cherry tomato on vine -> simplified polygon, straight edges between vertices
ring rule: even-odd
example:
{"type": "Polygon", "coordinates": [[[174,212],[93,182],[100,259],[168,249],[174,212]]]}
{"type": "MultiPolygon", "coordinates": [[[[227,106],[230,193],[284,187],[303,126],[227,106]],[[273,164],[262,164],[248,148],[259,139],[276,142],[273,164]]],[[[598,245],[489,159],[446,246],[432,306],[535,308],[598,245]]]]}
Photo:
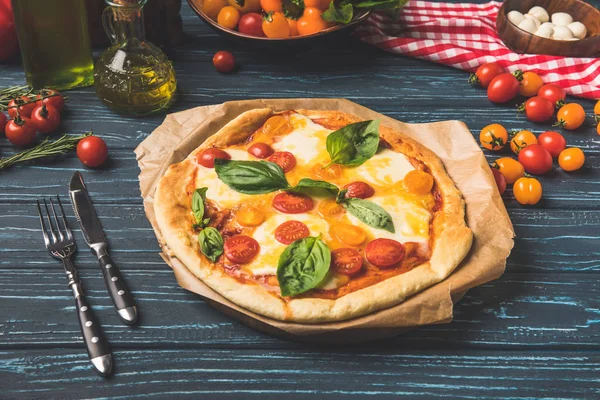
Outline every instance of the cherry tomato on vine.
{"type": "Polygon", "coordinates": [[[487,88],[492,80],[497,76],[504,72],[501,66],[495,62],[486,63],[478,67],[475,73],[470,74],[469,83],[474,84],[479,84],[483,88],[487,88]]]}
{"type": "Polygon", "coordinates": [[[204,167],[209,168],[214,168],[214,161],[216,158],[229,160],[231,157],[228,153],[220,149],[214,148],[208,148],[196,155],[196,161],[204,167]]]}
{"type": "Polygon", "coordinates": [[[566,98],[566,92],[560,86],[553,84],[544,84],[540,89],[537,94],[540,97],[544,98],[548,100],[557,108],[562,107],[566,98]]]}
{"type": "Polygon", "coordinates": [[[240,12],[235,8],[231,6],[225,6],[220,10],[218,14],[217,19],[218,24],[226,28],[233,30],[236,28],[240,19],[240,12]]]}
{"type": "Polygon", "coordinates": [[[567,130],[574,130],[580,127],[584,123],[586,114],[585,115],[585,111],[581,105],[576,103],[569,103],[561,107],[557,113],[557,123],[553,126],[558,126],[563,128],[567,130]]]}
{"type": "Polygon", "coordinates": [[[262,29],[265,35],[269,38],[286,38],[290,36],[290,28],[289,24],[287,20],[282,12],[274,12],[272,13],[268,13],[264,18],[262,24],[262,29]]]}
{"type": "Polygon", "coordinates": [[[504,103],[509,101],[515,97],[519,92],[519,78],[521,77],[521,73],[519,69],[514,75],[510,73],[503,73],[493,78],[488,87],[487,90],[488,99],[495,103],[504,103]]]}
{"type": "Polygon", "coordinates": [[[89,167],[96,167],[102,165],[106,160],[108,156],[108,149],[104,140],[96,136],[89,136],[80,140],[77,146],[76,152],[79,159],[83,164],[89,167]]]}
{"type": "Polygon", "coordinates": [[[65,102],[63,96],[57,91],[53,89],[42,89],[40,93],[36,97],[36,106],[40,106],[40,105],[44,104],[52,106],[58,110],[59,112],[63,112],[65,102]]]}
{"type": "Polygon", "coordinates": [[[16,118],[17,114],[18,109],[21,117],[25,117],[29,118],[33,110],[36,106],[35,101],[30,99],[26,96],[22,96],[12,100],[8,104],[8,113],[11,118],[16,118]]]}
{"type": "Polygon", "coordinates": [[[36,138],[36,130],[34,125],[32,121],[27,117],[21,116],[9,121],[6,125],[5,129],[5,133],[8,140],[13,144],[19,146],[26,146],[34,142],[36,138]]]}
{"type": "Polygon", "coordinates": [[[558,161],[561,168],[566,171],[574,171],[580,169],[583,165],[585,161],[585,156],[583,152],[580,148],[569,148],[562,151],[559,156],[558,161]]]}
{"type": "Polygon", "coordinates": [[[534,144],[526,147],[519,152],[518,160],[523,166],[528,173],[539,175],[548,172],[552,167],[552,156],[545,148],[538,144],[534,144]]]}
{"type": "Polygon", "coordinates": [[[513,184],[515,181],[524,176],[525,172],[523,165],[518,161],[508,157],[496,159],[492,165],[492,168],[500,172],[505,178],[508,184],[513,184]]]}
{"type": "Polygon", "coordinates": [[[564,137],[560,133],[553,131],[546,131],[539,135],[538,140],[539,144],[543,147],[550,153],[553,158],[557,158],[562,151],[566,148],[566,141],[564,137]]]}
{"type": "Polygon", "coordinates": [[[540,89],[543,85],[543,81],[538,74],[534,72],[529,71],[523,73],[523,78],[520,83],[519,90],[521,95],[527,97],[531,97],[536,96],[540,89]]]}
{"type": "Polygon", "coordinates": [[[216,53],[213,57],[213,64],[218,72],[223,73],[227,73],[231,72],[235,68],[236,64],[235,58],[231,52],[222,50],[216,53]]]}
{"type": "Polygon", "coordinates": [[[508,140],[508,132],[502,125],[498,124],[490,124],[482,129],[480,133],[480,142],[483,147],[490,150],[500,150],[504,147],[508,140]]]}
{"type": "Polygon", "coordinates": [[[506,189],[507,183],[507,182],[504,175],[498,170],[497,169],[492,167],[491,170],[493,174],[495,181],[499,191],[500,195],[503,195],[506,189]]]}
{"type": "Polygon", "coordinates": [[[42,104],[41,106],[37,106],[33,111],[31,115],[31,120],[37,130],[41,133],[45,134],[49,134],[55,131],[59,127],[61,120],[60,113],[57,109],[50,105],[42,104]]]}
{"type": "Polygon", "coordinates": [[[522,113],[524,112],[526,116],[530,121],[537,122],[543,122],[549,120],[553,116],[554,112],[554,107],[552,103],[546,99],[536,96],[532,97],[518,107],[518,111],[522,113]]]}
{"type": "Polygon", "coordinates": [[[283,10],[283,4],[282,0],[260,0],[261,7],[266,13],[273,12],[282,12],[283,10]]]}
{"type": "Polygon", "coordinates": [[[513,187],[513,193],[516,199],[520,204],[525,205],[532,205],[536,204],[540,201],[543,192],[541,183],[535,178],[523,177],[516,181],[513,187]]]}
{"type": "Polygon", "coordinates": [[[510,147],[514,154],[518,155],[519,151],[523,148],[529,145],[539,143],[536,137],[531,131],[525,130],[521,130],[515,134],[512,138],[510,142],[510,147]]]}
{"type": "Polygon", "coordinates": [[[0,133],[4,133],[5,132],[5,128],[8,121],[7,115],[3,113],[5,112],[0,112],[0,133]]]}
{"type": "Polygon", "coordinates": [[[262,29],[262,16],[257,13],[248,13],[243,15],[240,19],[238,24],[238,28],[239,32],[248,35],[260,37],[264,37],[265,35],[262,29]]]}

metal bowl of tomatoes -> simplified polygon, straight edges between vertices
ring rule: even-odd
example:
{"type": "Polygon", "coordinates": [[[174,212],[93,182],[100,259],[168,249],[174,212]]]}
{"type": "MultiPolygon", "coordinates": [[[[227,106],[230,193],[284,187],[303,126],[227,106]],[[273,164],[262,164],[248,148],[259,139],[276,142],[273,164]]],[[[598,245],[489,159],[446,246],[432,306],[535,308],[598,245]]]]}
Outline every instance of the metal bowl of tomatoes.
{"type": "Polygon", "coordinates": [[[187,0],[190,6],[196,14],[217,32],[231,39],[256,47],[262,47],[286,49],[307,45],[312,45],[326,36],[330,38],[333,34],[346,31],[367,18],[371,10],[355,10],[351,20],[344,24],[336,24],[325,22],[321,17],[330,0],[307,0],[303,1],[292,0],[187,0]],[[295,11],[298,19],[286,18],[295,11]],[[296,10],[282,9],[283,2],[289,8],[296,7],[296,10]]]}

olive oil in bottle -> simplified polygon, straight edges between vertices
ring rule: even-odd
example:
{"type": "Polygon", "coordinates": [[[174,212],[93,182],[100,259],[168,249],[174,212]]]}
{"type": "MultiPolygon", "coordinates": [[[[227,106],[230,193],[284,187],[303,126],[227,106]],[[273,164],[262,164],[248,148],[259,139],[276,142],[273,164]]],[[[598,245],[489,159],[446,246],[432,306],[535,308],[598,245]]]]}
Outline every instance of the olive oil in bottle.
{"type": "Polygon", "coordinates": [[[27,83],[35,89],[49,87],[61,90],[81,86],[88,86],[93,84],[93,62],[86,13],[86,1],[80,0],[12,0],[16,26],[27,83]]]}

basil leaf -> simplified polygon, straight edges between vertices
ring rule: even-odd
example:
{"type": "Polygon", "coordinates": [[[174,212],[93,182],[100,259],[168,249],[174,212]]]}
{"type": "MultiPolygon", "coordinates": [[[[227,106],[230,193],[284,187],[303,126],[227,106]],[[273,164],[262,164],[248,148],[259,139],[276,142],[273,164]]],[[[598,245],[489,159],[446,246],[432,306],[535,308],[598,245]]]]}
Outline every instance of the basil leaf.
{"type": "Polygon", "coordinates": [[[354,7],[359,8],[382,9],[398,9],[402,7],[407,4],[409,0],[364,0],[360,1],[354,1],[353,3],[354,7]]]}
{"type": "Polygon", "coordinates": [[[238,192],[246,194],[261,194],[268,193],[282,189],[286,189],[290,188],[284,173],[280,166],[274,163],[265,161],[240,161],[221,159],[217,158],[215,161],[215,168],[218,178],[232,189],[238,192]]]}
{"type": "Polygon", "coordinates": [[[338,194],[339,190],[337,186],[328,182],[320,180],[315,180],[308,178],[302,178],[294,187],[290,189],[290,191],[299,192],[313,189],[326,191],[329,194],[335,196],[338,194]]]}
{"type": "Polygon", "coordinates": [[[337,203],[341,203],[345,201],[346,200],[345,196],[348,191],[348,189],[342,189],[344,190],[339,191],[336,197],[336,201],[337,203]]]}
{"type": "Polygon", "coordinates": [[[329,4],[328,8],[321,16],[325,21],[329,22],[333,22],[345,24],[349,23],[353,17],[353,5],[349,3],[340,3],[336,5],[334,1],[332,0],[329,4]]]}
{"type": "Polygon", "coordinates": [[[383,229],[392,233],[395,233],[392,217],[387,211],[377,204],[367,200],[358,198],[349,198],[342,201],[342,203],[349,213],[353,215],[366,224],[375,228],[383,229]]]}
{"type": "Polygon", "coordinates": [[[305,5],[304,0],[283,0],[282,7],[284,15],[287,18],[297,20],[302,16],[305,9],[305,5]]]}
{"type": "Polygon", "coordinates": [[[204,220],[205,207],[206,193],[208,189],[207,187],[202,187],[204,188],[199,188],[195,190],[192,196],[192,210],[196,223],[197,227],[202,227],[206,225],[205,218],[204,220]]]}
{"type": "Polygon", "coordinates": [[[319,237],[308,237],[296,241],[286,247],[279,259],[277,271],[277,276],[282,296],[294,296],[305,292],[317,286],[325,277],[329,269],[331,258],[331,252],[324,242],[319,237]]]}
{"type": "Polygon", "coordinates": [[[329,134],[326,141],[326,147],[331,159],[331,163],[335,163],[350,166],[357,166],[362,164],[373,156],[377,151],[379,144],[379,120],[375,120],[351,124],[329,134]]]}
{"type": "Polygon", "coordinates": [[[198,240],[200,245],[200,249],[203,254],[214,263],[216,262],[220,255],[223,254],[223,239],[221,235],[218,230],[212,227],[207,227],[200,232],[198,236],[198,240]]]}

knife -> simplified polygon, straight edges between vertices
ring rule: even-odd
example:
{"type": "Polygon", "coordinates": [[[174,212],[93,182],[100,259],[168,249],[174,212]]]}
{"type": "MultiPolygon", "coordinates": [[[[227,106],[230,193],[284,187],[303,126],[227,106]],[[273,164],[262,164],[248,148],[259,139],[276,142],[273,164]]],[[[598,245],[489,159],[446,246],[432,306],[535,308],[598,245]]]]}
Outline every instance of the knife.
{"type": "Polygon", "coordinates": [[[137,321],[138,315],[137,308],[133,297],[125,281],[120,272],[110,257],[107,250],[108,245],[101,225],[92,203],[85,185],[82,176],[79,172],[75,172],[70,181],[69,190],[70,197],[76,217],[81,227],[86,242],[96,255],[99,261],[106,286],[108,290],[114,305],[122,321],[127,324],[133,324],[137,321]]]}

